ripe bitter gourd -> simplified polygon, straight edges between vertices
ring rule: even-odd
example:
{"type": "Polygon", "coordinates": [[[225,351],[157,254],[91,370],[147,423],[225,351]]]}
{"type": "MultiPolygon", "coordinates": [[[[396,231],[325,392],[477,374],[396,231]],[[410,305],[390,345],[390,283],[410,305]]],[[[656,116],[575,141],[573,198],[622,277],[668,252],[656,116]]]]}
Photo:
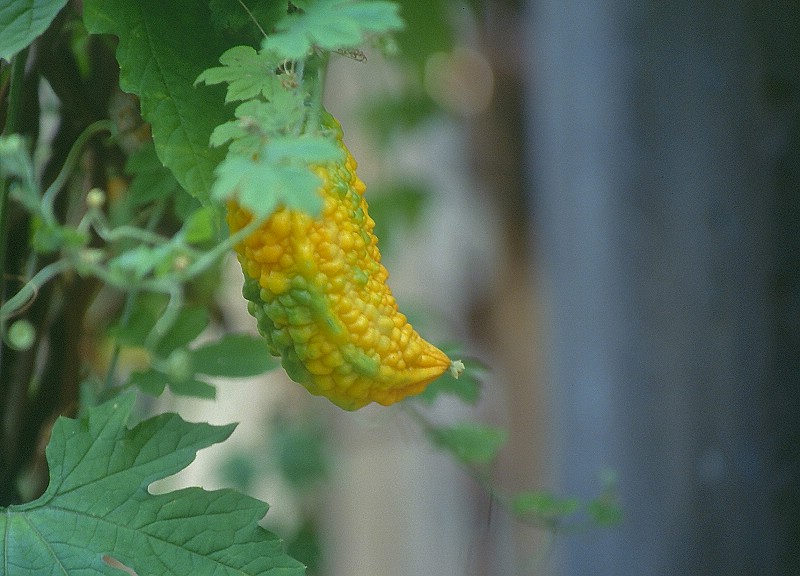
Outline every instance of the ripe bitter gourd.
{"type": "MultiPolygon", "coordinates": [[[[356,173],[356,162],[343,143],[341,127],[327,114],[327,121],[344,153],[345,161],[313,167],[322,180],[319,192],[324,200],[321,215],[315,218],[301,211],[280,208],[236,248],[245,278],[243,293],[272,354],[281,357],[283,367],[292,379],[304,385],[312,394],[325,396],[343,409],[354,410],[372,402],[388,405],[420,392],[432,381],[454,366],[446,354],[423,339],[400,312],[386,281],[388,273],[383,265],[364,196],[365,186],[356,173]]],[[[229,200],[227,220],[232,233],[248,225],[254,216],[234,200],[229,200]]]]}

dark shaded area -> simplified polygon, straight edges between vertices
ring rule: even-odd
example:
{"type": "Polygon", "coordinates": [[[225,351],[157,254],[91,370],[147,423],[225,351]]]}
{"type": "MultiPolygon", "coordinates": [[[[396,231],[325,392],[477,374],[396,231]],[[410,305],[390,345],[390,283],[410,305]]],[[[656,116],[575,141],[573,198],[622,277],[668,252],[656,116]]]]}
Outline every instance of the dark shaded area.
{"type": "MultiPolygon", "coordinates": [[[[75,414],[82,373],[79,358],[84,314],[98,286],[95,280],[64,276],[44,286],[21,315],[11,320],[27,319],[36,330],[36,340],[29,350],[18,351],[3,343],[0,353],[0,402],[3,424],[0,434],[0,507],[38,496],[46,487],[48,478],[44,452],[50,429],[57,416],[75,414]],[[25,487],[29,494],[19,492],[21,474],[26,474],[25,487]]],[[[17,131],[29,139],[32,149],[39,138],[39,86],[42,79],[50,85],[59,100],[59,124],[51,145],[51,156],[41,176],[44,187],[54,181],[78,135],[91,123],[105,116],[111,96],[118,85],[118,71],[112,48],[101,38],[91,38],[86,46],[87,68],[83,73],[72,48],[76,13],[67,7],[29,50],[23,88],[23,106],[17,131]]],[[[33,224],[28,213],[11,201],[9,208],[6,256],[4,267],[4,301],[20,288],[31,258],[29,241],[33,224]]],[[[54,210],[60,221],[64,221],[74,204],[83,202],[80,185],[105,185],[108,164],[120,164],[121,156],[96,137],[86,148],[80,174],[83,182],[68,181],[57,197],[54,210]]],[[[44,253],[36,256],[37,270],[53,262],[57,255],[44,253]]]]}

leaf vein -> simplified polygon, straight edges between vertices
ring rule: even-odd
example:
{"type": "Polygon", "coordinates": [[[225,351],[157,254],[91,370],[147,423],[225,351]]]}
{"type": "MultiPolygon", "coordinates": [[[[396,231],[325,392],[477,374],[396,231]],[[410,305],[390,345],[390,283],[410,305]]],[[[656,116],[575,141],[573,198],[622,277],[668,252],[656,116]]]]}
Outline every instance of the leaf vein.
{"type": "Polygon", "coordinates": [[[43,536],[28,516],[24,514],[20,514],[21,517],[31,530],[41,542],[53,558],[55,563],[60,569],[63,574],[68,575],[69,573],[61,560],[52,548],[49,541],[43,536]]]}

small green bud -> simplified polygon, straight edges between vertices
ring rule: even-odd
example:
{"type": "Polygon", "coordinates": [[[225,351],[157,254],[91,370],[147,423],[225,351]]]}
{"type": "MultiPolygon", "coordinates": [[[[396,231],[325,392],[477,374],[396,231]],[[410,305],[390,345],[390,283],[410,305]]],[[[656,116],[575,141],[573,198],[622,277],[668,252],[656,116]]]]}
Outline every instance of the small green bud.
{"type": "Polygon", "coordinates": [[[97,210],[102,208],[105,203],[106,199],[106,193],[101,189],[96,187],[89,190],[86,197],[86,203],[89,209],[97,210]]]}
{"type": "Polygon", "coordinates": [[[194,374],[194,369],[190,353],[184,349],[175,349],[169,356],[167,360],[166,372],[172,382],[181,383],[187,382],[193,378],[194,374]]]}
{"type": "Polygon", "coordinates": [[[36,337],[36,331],[33,325],[28,320],[22,319],[17,321],[9,327],[7,334],[7,342],[10,347],[16,350],[23,351],[30,349],[34,344],[36,337]]]}

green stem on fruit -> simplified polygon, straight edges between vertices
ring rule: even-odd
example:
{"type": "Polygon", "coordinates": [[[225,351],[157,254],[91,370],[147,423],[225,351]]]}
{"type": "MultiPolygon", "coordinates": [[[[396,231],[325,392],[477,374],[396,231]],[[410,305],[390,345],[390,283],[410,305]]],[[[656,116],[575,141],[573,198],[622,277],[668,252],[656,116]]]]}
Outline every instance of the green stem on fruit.
{"type": "Polygon", "coordinates": [[[305,132],[315,134],[319,132],[323,107],[323,101],[327,69],[329,58],[329,52],[324,52],[320,54],[315,54],[309,57],[306,63],[303,76],[303,83],[309,82],[308,90],[310,97],[308,112],[304,129],[305,132]]]}

